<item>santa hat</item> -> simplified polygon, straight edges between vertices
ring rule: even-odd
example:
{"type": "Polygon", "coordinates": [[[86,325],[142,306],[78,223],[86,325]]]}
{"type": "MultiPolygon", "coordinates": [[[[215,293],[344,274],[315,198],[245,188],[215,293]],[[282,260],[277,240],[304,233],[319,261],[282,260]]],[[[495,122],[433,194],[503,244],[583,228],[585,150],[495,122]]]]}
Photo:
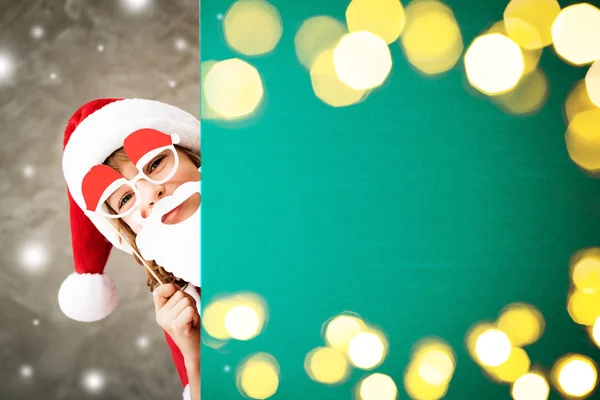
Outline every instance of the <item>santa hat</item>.
{"type": "Polygon", "coordinates": [[[200,152],[200,124],[197,118],[179,108],[156,101],[141,99],[98,99],[85,104],[73,114],[68,123],[64,133],[63,172],[67,186],[70,206],[70,219],[75,272],[68,276],[59,288],[58,299],[59,305],[64,314],[75,320],[85,322],[97,321],[106,317],[114,310],[117,304],[116,286],[113,280],[103,273],[112,247],[116,247],[131,254],[132,252],[127,243],[122,243],[113,225],[104,217],[89,210],[82,192],[82,184],[89,171],[106,160],[113,152],[124,146],[124,141],[131,133],[138,132],[148,135],[148,143],[163,147],[164,141],[152,139],[157,131],[179,140],[179,145],[198,153],[200,152]]]}

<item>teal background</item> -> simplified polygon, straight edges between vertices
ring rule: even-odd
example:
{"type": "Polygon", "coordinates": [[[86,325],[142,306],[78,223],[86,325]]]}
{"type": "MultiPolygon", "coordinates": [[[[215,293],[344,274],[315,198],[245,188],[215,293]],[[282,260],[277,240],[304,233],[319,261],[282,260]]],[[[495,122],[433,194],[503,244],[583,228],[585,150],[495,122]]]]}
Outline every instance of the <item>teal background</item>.
{"type": "MultiPolygon", "coordinates": [[[[391,352],[378,371],[390,374],[399,386],[400,398],[407,398],[401,383],[412,345],[424,336],[437,335],[449,342],[457,353],[457,366],[446,399],[509,399],[509,387],[490,382],[465,352],[463,342],[468,328],[478,321],[495,319],[503,306],[516,301],[530,302],[541,310],[546,320],[546,332],[539,342],[526,348],[534,364],[545,369],[566,352],[579,352],[599,360],[599,350],[591,344],[584,330],[572,322],[565,308],[569,285],[568,260],[580,248],[600,244],[600,185],[570,162],[565,146],[563,104],[574,83],[584,77],[586,69],[569,67],[547,47],[540,63],[550,82],[549,100],[539,114],[524,117],[508,116],[486,98],[468,88],[462,62],[440,78],[424,78],[410,67],[397,43],[391,45],[394,66],[387,83],[357,106],[335,109],[323,104],[312,92],[309,75],[296,60],[292,39],[303,20],[322,13],[343,20],[347,1],[272,1],[281,14],[285,32],[273,53],[259,57],[241,57],[227,47],[217,13],[225,13],[232,1],[204,0],[201,6],[201,60],[219,60],[237,56],[248,61],[262,74],[266,93],[264,105],[254,119],[232,126],[208,121],[202,123],[203,171],[203,301],[206,305],[215,294],[251,290],[263,296],[269,305],[270,319],[264,333],[250,342],[229,342],[221,351],[203,347],[203,399],[240,399],[235,383],[235,366],[248,354],[262,350],[275,356],[281,365],[280,387],[273,399],[351,399],[355,383],[368,373],[355,370],[349,383],[333,388],[312,382],[303,370],[304,357],[312,348],[322,345],[321,324],[344,309],[356,312],[388,333],[391,352]]],[[[506,1],[446,1],[453,10],[462,30],[465,46],[502,16],[506,1]]]]}

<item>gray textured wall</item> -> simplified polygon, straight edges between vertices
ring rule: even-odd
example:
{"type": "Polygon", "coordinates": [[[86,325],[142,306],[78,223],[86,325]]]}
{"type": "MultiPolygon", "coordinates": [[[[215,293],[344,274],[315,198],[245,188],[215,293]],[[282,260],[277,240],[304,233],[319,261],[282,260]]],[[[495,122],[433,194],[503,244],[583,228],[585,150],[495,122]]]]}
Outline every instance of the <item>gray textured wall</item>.
{"type": "Polygon", "coordinates": [[[151,296],[145,286],[144,271],[127,255],[114,250],[106,271],[117,283],[121,302],[113,314],[101,322],[85,324],[72,321],[62,314],[57,303],[57,291],[64,278],[73,271],[66,191],[60,167],[63,129],[69,116],[83,103],[97,97],[145,97],[172,103],[198,116],[199,110],[199,4],[197,0],[130,0],[131,4],[149,4],[136,12],[128,11],[125,0],[1,0],[0,8],[0,189],[0,399],[180,399],[181,387],[160,329],[155,323],[151,296]]]}

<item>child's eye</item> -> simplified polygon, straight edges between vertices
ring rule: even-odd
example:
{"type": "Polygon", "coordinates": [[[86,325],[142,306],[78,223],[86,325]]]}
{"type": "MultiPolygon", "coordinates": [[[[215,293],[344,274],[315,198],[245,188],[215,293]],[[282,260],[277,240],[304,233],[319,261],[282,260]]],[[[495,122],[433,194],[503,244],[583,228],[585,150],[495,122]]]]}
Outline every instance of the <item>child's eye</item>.
{"type": "Polygon", "coordinates": [[[162,161],[163,161],[165,157],[163,156],[158,158],[153,161],[149,168],[149,172],[151,172],[160,165],[162,161]]]}
{"type": "Polygon", "coordinates": [[[119,209],[120,211],[125,204],[130,200],[133,195],[130,193],[122,197],[119,203],[119,209]]]}

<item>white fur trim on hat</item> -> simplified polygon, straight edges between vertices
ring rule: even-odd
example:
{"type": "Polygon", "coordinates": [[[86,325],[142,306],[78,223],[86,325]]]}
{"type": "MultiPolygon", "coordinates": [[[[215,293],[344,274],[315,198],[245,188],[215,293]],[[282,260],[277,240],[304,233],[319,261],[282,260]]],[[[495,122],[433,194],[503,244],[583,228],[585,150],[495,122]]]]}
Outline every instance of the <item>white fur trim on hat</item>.
{"type": "Polygon", "coordinates": [[[85,175],[93,166],[104,163],[106,159],[115,151],[123,146],[124,139],[134,131],[144,128],[152,128],[168,134],[177,134],[180,140],[179,145],[199,153],[200,149],[200,124],[199,120],[187,112],[177,107],[156,101],[143,99],[123,99],[108,104],[85,118],[72,133],[64,150],[62,167],[64,176],[70,193],[74,200],[104,236],[116,247],[131,254],[131,250],[127,244],[122,244],[114,228],[105,218],[86,211],[85,203],[81,190],[81,184],[85,175]]]}
{"type": "Polygon", "coordinates": [[[73,273],[65,279],[60,288],[58,295],[58,300],[60,308],[65,315],[72,319],[82,322],[91,322],[100,320],[106,317],[115,309],[118,302],[116,285],[112,279],[106,275],[102,274],[81,274],[73,273]]]}

